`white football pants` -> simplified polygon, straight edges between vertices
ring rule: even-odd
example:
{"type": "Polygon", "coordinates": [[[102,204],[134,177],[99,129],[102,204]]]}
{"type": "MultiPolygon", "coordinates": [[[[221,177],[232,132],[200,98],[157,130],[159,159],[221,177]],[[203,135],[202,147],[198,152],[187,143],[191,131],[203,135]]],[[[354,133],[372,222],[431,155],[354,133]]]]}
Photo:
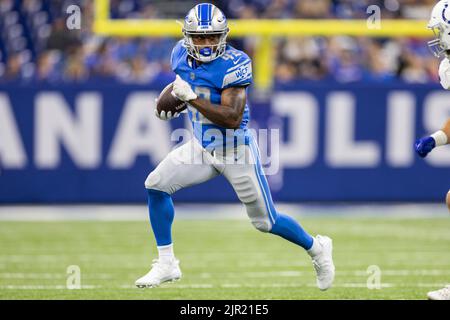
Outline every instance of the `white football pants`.
{"type": "Polygon", "coordinates": [[[247,213],[253,225],[259,230],[265,232],[270,231],[277,217],[266,178],[262,168],[257,145],[252,137],[249,145],[241,145],[235,148],[224,151],[215,150],[211,153],[202,147],[198,141],[194,138],[187,143],[171,151],[166,157],[148,176],[145,182],[146,189],[153,189],[172,194],[183,188],[195,185],[206,181],[221,174],[230,182],[240,200],[244,204],[247,213]]]}

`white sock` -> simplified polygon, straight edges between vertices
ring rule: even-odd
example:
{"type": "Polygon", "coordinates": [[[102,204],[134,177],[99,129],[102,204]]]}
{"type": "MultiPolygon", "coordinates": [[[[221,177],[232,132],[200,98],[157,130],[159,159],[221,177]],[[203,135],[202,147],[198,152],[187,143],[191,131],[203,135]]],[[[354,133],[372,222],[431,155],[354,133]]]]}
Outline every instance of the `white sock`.
{"type": "Polygon", "coordinates": [[[170,245],[161,246],[157,246],[159,257],[160,260],[163,261],[171,261],[174,259],[175,259],[173,248],[173,244],[168,244],[170,245]]]}
{"type": "Polygon", "coordinates": [[[445,132],[441,130],[439,130],[431,135],[435,141],[436,142],[436,146],[439,146],[446,145],[448,141],[446,140],[448,140],[447,136],[445,132]]]}
{"type": "Polygon", "coordinates": [[[312,257],[313,257],[321,253],[322,249],[322,247],[320,243],[313,237],[313,242],[312,247],[306,252],[312,257]]]}

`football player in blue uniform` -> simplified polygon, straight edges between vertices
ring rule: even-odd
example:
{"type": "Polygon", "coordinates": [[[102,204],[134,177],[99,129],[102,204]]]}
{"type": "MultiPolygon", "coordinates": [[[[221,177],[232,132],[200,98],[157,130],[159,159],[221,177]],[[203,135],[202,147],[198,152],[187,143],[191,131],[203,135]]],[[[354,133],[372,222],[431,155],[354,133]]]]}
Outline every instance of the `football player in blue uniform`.
{"type": "MultiPolygon", "coordinates": [[[[440,0],[434,7],[428,24],[428,28],[433,30],[437,38],[428,43],[434,55],[438,58],[444,57],[439,66],[439,71],[440,83],[445,90],[450,90],[450,5],[450,1],[446,0],[440,0]]],[[[415,149],[419,156],[423,158],[427,156],[434,148],[445,145],[450,144],[450,119],[447,119],[445,125],[439,130],[428,136],[417,140],[415,144],[415,149]]],[[[435,291],[427,292],[428,299],[433,300],[450,300],[450,284],[443,288],[435,291]]],[[[450,209],[450,191],[446,195],[446,200],[449,211],[450,209]]]]}
{"type": "MultiPolygon", "coordinates": [[[[247,54],[228,45],[226,41],[229,30],[226,18],[220,9],[209,3],[202,3],[190,10],[185,19],[183,29],[184,39],[178,42],[172,51],[171,60],[172,69],[176,74],[172,94],[188,104],[188,114],[193,126],[194,138],[171,152],[167,156],[147,178],[144,184],[147,190],[150,221],[156,240],[159,256],[154,262],[150,271],[136,282],[136,287],[153,287],[165,282],[179,279],[182,275],[178,261],[174,255],[171,233],[171,227],[174,216],[174,208],[171,195],[182,188],[201,183],[221,174],[230,182],[239,199],[244,205],[251,222],[257,230],[277,235],[305,249],[311,257],[317,276],[317,286],[322,290],[329,289],[334,279],[335,269],[332,258],[332,240],[328,237],[319,235],[312,237],[292,218],[277,211],[274,206],[268,184],[261,163],[258,148],[254,139],[247,127],[250,114],[247,102],[247,90],[252,81],[252,63],[247,54]]],[[[161,120],[168,120],[180,115],[175,113],[155,112],[161,120]]]]}

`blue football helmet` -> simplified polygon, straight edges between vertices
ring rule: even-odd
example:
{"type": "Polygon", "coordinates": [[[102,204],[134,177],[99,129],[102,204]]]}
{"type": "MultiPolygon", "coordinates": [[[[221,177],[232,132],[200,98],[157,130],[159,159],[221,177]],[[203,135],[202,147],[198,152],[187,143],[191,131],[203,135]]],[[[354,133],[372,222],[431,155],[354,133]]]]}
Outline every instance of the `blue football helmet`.
{"type": "Polygon", "coordinates": [[[197,60],[203,62],[209,62],[216,59],[225,53],[226,49],[226,40],[229,30],[226,18],[222,11],[214,5],[207,3],[202,3],[197,5],[189,11],[184,21],[183,31],[184,37],[184,46],[186,47],[188,55],[197,60]],[[219,40],[217,44],[213,45],[195,45],[192,38],[193,35],[220,35],[219,40]]]}

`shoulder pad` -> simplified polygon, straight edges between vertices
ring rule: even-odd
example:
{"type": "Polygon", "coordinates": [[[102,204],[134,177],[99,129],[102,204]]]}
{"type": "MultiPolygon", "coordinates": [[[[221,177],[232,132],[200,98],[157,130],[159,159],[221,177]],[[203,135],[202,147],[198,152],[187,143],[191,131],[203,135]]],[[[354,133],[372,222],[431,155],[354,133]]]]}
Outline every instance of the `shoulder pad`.
{"type": "Polygon", "coordinates": [[[183,40],[179,40],[173,49],[171,55],[171,66],[173,71],[175,71],[179,63],[179,61],[185,50],[186,50],[183,45],[183,40]]]}
{"type": "Polygon", "coordinates": [[[442,60],[439,67],[439,72],[440,82],[443,88],[447,90],[449,90],[450,88],[450,62],[448,58],[446,58],[442,60]]]}
{"type": "Polygon", "coordinates": [[[236,86],[243,86],[250,85],[252,81],[252,64],[251,60],[246,53],[232,48],[227,50],[221,58],[225,61],[225,67],[223,71],[224,76],[221,87],[226,88],[236,86]]]}

